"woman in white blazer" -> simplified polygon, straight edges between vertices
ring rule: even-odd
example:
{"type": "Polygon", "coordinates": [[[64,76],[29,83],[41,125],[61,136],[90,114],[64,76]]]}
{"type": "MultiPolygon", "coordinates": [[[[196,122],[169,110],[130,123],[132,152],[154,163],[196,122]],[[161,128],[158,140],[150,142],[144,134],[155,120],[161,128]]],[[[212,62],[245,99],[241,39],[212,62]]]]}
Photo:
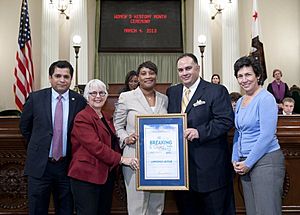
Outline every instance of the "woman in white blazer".
{"type": "MultiPolygon", "coordinates": [[[[136,157],[136,144],[137,135],[135,132],[135,116],[138,114],[167,114],[168,99],[167,96],[160,93],[154,90],[156,84],[157,72],[157,66],[150,61],[140,64],[137,70],[139,83],[139,87],[134,90],[126,92],[120,94],[114,115],[114,124],[117,134],[120,139],[120,145],[123,150],[123,157],[136,157]]],[[[136,191],[136,172],[129,167],[123,167],[123,171],[127,195],[127,206],[129,215],[158,215],[162,214],[164,207],[164,191],[136,191]]]]}

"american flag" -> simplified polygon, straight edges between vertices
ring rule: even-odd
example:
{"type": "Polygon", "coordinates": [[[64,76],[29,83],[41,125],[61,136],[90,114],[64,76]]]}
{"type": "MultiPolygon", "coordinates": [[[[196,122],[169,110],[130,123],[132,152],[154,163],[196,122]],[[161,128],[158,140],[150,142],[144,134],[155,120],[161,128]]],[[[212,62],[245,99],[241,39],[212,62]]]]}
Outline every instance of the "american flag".
{"type": "Polygon", "coordinates": [[[16,81],[13,87],[14,92],[15,96],[15,102],[18,108],[21,110],[23,109],[23,105],[30,92],[32,92],[33,88],[34,75],[34,71],[32,59],[32,53],[31,38],[29,21],[28,6],[27,0],[23,0],[22,3],[20,22],[18,41],[18,49],[16,53],[16,65],[14,69],[14,74],[16,81]]]}

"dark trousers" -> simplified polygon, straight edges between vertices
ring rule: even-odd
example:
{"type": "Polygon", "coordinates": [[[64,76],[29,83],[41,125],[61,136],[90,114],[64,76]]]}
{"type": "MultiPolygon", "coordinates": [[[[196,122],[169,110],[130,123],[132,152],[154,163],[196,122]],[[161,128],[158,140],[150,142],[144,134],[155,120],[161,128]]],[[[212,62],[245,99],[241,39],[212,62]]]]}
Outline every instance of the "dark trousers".
{"type": "Polygon", "coordinates": [[[53,197],[56,215],[73,215],[73,200],[71,191],[70,186],[70,180],[67,174],[68,163],[65,159],[61,161],[56,163],[48,162],[44,175],[40,178],[28,176],[28,188],[29,210],[29,215],[48,215],[48,211],[51,193],[53,194],[53,197]]]}
{"type": "Polygon", "coordinates": [[[109,174],[106,184],[101,185],[95,184],[71,178],[71,188],[73,193],[75,205],[77,215],[109,215],[111,210],[112,200],[112,196],[115,178],[115,173],[113,172],[109,174]]]}
{"type": "Polygon", "coordinates": [[[177,191],[175,195],[176,195],[176,199],[178,210],[179,208],[180,215],[235,215],[235,207],[234,196],[233,185],[232,184],[210,192],[204,192],[206,193],[191,191],[177,191]]]}

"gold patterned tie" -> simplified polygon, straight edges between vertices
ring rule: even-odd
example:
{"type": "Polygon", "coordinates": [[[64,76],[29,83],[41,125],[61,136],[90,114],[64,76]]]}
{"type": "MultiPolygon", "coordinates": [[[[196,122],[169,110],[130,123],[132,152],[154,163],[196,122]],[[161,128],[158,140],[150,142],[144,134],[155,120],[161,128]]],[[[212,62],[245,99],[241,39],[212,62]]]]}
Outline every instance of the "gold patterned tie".
{"type": "Polygon", "coordinates": [[[184,113],[189,102],[189,95],[191,91],[189,88],[185,88],[184,93],[182,100],[182,107],[181,112],[184,113]]]}

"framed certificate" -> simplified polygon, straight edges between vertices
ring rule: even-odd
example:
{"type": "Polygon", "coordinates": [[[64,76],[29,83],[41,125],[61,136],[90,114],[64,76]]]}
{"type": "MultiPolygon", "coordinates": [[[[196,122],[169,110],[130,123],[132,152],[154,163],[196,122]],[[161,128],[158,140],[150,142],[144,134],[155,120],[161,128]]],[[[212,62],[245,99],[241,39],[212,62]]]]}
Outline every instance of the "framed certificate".
{"type": "Polygon", "coordinates": [[[136,115],[136,131],[138,138],[136,152],[140,167],[136,175],[137,190],[189,190],[188,179],[188,161],[187,142],[184,137],[184,131],[186,128],[186,114],[166,114],[162,115],[136,115]]]}

